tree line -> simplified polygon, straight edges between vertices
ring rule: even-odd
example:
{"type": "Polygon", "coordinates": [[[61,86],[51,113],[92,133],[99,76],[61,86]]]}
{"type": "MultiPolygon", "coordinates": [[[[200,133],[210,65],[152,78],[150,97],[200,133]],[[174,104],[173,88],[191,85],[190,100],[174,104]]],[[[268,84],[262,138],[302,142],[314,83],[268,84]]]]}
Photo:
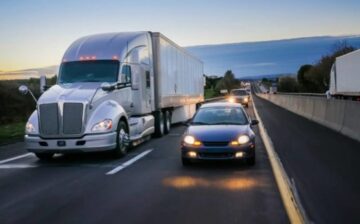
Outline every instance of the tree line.
{"type": "Polygon", "coordinates": [[[318,62],[314,64],[305,64],[300,67],[297,73],[296,77],[290,76],[282,77],[278,79],[278,91],[283,92],[297,92],[320,93],[325,93],[329,89],[330,81],[330,73],[332,66],[336,59],[336,57],[349,53],[357,49],[349,45],[345,42],[342,43],[339,43],[335,46],[333,51],[329,54],[322,56],[318,62]]]}

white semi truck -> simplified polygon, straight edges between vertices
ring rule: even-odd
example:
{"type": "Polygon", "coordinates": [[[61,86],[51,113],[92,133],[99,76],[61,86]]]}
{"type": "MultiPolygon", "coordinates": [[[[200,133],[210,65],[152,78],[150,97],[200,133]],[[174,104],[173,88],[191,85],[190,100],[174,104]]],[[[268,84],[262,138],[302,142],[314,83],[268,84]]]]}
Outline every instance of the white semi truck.
{"type": "MultiPolygon", "coordinates": [[[[35,153],[39,159],[51,159],[55,153],[88,152],[111,150],[115,156],[124,156],[130,146],[136,145],[147,139],[152,135],[159,137],[169,132],[172,124],[190,119],[196,111],[196,105],[204,101],[203,92],[203,63],[160,33],[154,32],[130,32],[126,33],[113,33],[88,36],[76,40],[67,50],[64,55],[60,66],[57,84],[45,91],[37,101],[37,108],[30,117],[26,125],[25,139],[27,150],[35,153]]],[[[31,93],[26,86],[20,86],[19,91],[24,94],[31,93]]]]}
{"type": "Polygon", "coordinates": [[[342,56],[337,57],[335,62],[332,67],[330,75],[330,87],[329,91],[331,95],[337,98],[349,98],[358,100],[360,97],[360,50],[357,50],[342,56]]]}

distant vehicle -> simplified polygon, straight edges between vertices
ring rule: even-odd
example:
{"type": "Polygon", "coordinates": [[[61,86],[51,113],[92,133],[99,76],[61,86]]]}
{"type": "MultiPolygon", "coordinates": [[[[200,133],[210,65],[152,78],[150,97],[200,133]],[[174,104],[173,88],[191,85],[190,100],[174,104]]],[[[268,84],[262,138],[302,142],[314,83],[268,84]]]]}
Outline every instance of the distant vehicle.
{"type": "Polygon", "coordinates": [[[248,107],[250,99],[250,93],[245,89],[234,89],[232,90],[231,91],[228,100],[229,102],[236,103],[240,103],[245,106],[248,107]]]}
{"type": "Polygon", "coordinates": [[[270,86],[269,91],[270,94],[276,94],[277,92],[277,87],[275,86],[270,86]]]}
{"type": "Polygon", "coordinates": [[[191,162],[198,160],[245,160],[251,165],[255,165],[255,135],[252,129],[252,126],[258,124],[258,120],[251,120],[241,105],[237,103],[220,102],[222,103],[209,103],[201,106],[190,123],[189,126],[185,132],[181,146],[181,154],[182,162],[184,166],[191,164],[191,162]]]}
{"type": "Polygon", "coordinates": [[[330,87],[329,91],[332,96],[338,98],[347,98],[352,99],[359,100],[360,96],[360,50],[357,50],[342,56],[337,57],[335,62],[332,67],[330,74],[330,87]]]}
{"type": "MultiPolygon", "coordinates": [[[[27,150],[35,153],[39,159],[50,159],[56,153],[89,152],[111,150],[115,156],[124,156],[131,145],[136,145],[147,139],[152,135],[159,137],[169,132],[172,124],[190,119],[196,111],[196,105],[204,100],[203,95],[203,63],[198,59],[160,33],[148,32],[131,32],[127,33],[118,33],[100,34],[84,37],[77,40],[67,49],[61,63],[57,84],[46,91],[37,101],[37,109],[32,114],[27,122],[25,140],[27,150]]],[[[24,85],[18,89],[25,95],[30,90],[24,85]]]]}

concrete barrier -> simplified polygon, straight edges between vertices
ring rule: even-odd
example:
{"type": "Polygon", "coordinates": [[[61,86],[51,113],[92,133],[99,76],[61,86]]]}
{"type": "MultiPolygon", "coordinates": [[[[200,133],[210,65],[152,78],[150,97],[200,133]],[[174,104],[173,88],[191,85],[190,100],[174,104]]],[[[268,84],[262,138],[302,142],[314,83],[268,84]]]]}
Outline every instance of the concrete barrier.
{"type": "Polygon", "coordinates": [[[256,94],[260,97],[288,110],[306,118],[330,128],[347,136],[360,141],[360,102],[352,101],[330,99],[330,100],[322,97],[293,95],[271,94],[256,94]]]}

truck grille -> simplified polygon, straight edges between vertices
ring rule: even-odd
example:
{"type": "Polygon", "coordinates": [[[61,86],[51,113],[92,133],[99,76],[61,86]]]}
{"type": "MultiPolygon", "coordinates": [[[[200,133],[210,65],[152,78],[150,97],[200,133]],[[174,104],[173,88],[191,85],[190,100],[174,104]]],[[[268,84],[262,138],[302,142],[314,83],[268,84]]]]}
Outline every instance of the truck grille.
{"type": "Polygon", "coordinates": [[[59,117],[58,104],[56,103],[52,103],[50,104],[44,104],[40,105],[39,109],[40,113],[40,126],[41,134],[48,135],[58,135],[59,133],[59,117]]]}
{"type": "Polygon", "coordinates": [[[83,104],[79,103],[64,103],[63,114],[63,133],[71,135],[72,134],[80,134],[82,130],[83,107],[83,104]]]}
{"type": "Polygon", "coordinates": [[[50,104],[42,104],[39,106],[40,118],[40,134],[44,136],[50,137],[54,137],[64,135],[76,135],[82,133],[83,117],[83,103],[63,103],[63,114],[62,118],[59,112],[59,107],[57,103],[52,103],[50,104]]]}

